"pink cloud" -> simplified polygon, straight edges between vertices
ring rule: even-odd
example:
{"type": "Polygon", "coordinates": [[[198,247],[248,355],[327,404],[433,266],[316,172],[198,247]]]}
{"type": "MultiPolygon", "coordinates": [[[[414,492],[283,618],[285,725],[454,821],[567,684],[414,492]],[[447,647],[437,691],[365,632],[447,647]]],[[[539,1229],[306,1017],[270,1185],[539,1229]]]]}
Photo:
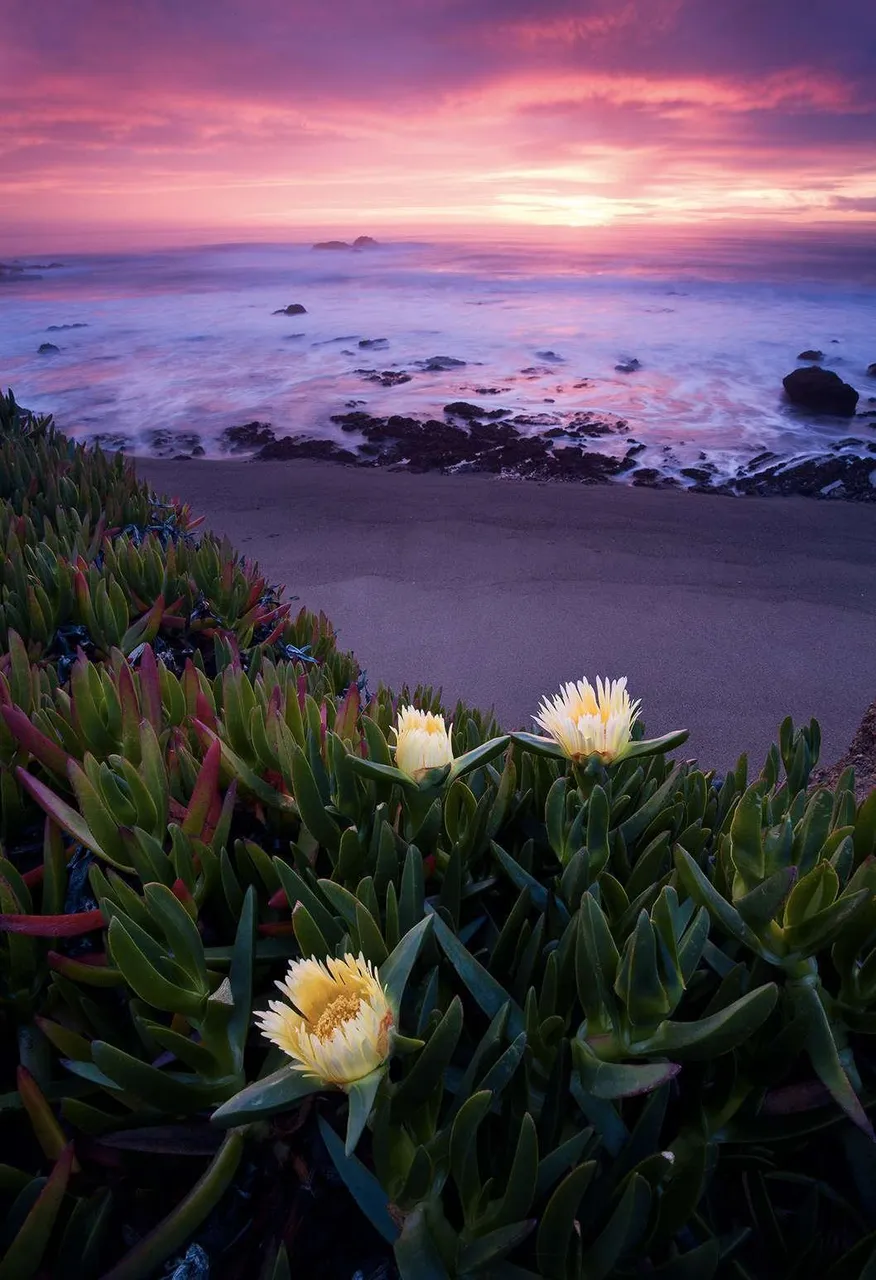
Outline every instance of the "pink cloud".
{"type": "Polygon", "coordinates": [[[7,178],[0,193],[0,227],[26,219],[38,194],[49,218],[121,223],[144,218],[158,226],[213,224],[231,227],[333,223],[354,214],[395,225],[405,219],[435,222],[582,219],[753,217],[867,217],[876,188],[876,93],[865,50],[876,34],[876,14],[867,0],[810,0],[804,22],[796,0],[747,7],[729,0],[396,0],[338,0],[328,7],[299,0],[143,0],[136,6],[110,0],[5,0],[5,72],[0,87],[0,158],[7,178]]]}

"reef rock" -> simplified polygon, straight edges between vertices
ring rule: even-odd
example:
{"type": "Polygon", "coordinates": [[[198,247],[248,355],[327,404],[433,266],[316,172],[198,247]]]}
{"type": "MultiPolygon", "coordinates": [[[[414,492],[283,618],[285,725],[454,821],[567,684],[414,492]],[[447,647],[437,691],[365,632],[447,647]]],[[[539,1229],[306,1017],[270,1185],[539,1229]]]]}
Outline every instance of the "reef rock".
{"type": "Polygon", "coordinates": [[[327,250],[331,251],[338,250],[349,250],[353,247],[348,243],[344,241],[334,240],[330,240],[316,243],[311,247],[315,250],[327,250]]]}
{"type": "Polygon", "coordinates": [[[843,382],[835,372],[817,367],[803,367],[795,370],[783,379],[785,391],[792,402],[814,412],[843,416],[854,416],[859,396],[858,392],[848,384],[843,382]]]}
{"type": "Polygon", "coordinates": [[[366,235],[359,235],[353,242],[353,249],[360,249],[378,247],[378,242],[373,238],[366,235]]]}
{"type": "Polygon", "coordinates": [[[615,370],[622,373],[628,374],[637,371],[641,366],[640,361],[636,358],[622,360],[622,361],[615,365],[615,370]]]}
{"type": "Polygon", "coordinates": [[[43,355],[59,353],[60,349],[58,346],[50,342],[42,342],[38,349],[38,353],[43,355]]]}
{"type": "Polygon", "coordinates": [[[819,362],[824,359],[824,354],[822,351],[813,349],[807,349],[798,354],[797,359],[800,360],[819,362]]]}
{"type": "Polygon", "coordinates": [[[289,316],[301,314],[306,314],[306,309],[301,303],[294,303],[274,311],[272,314],[277,315],[284,315],[289,316]]]}

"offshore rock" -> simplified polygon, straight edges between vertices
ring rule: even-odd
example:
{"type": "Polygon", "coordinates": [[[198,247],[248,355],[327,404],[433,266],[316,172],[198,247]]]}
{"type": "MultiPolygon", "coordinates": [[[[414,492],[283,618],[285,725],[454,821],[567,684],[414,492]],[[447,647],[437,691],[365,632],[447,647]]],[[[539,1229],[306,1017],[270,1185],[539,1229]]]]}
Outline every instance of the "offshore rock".
{"type": "Polygon", "coordinates": [[[307,314],[306,309],[301,303],[294,303],[274,311],[272,315],[285,315],[289,316],[301,314],[307,314]]]}
{"type": "Polygon", "coordinates": [[[859,394],[853,387],[843,382],[835,372],[817,367],[804,367],[795,370],[783,379],[783,385],[790,401],[814,412],[843,416],[854,416],[859,394]]]}
{"type": "Polygon", "coordinates": [[[38,350],[38,354],[45,354],[43,355],[59,353],[60,349],[56,344],[49,342],[40,343],[38,350]]]}
{"type": "Polygon", "coordinates": [[[415,362],[417,366],[429,372],[433,372],[448,371],[455,368],[465,367],[467,362],[463,360],[447,356],[438,355],[428,358],[427,360],[415,362]]]}
{"type": "Polygon", "coordinates": [[[824,359],[824,353],[819,350],[813,349],[807,349],[798,354],[797,359],[800,360],[819,362],[824,359]]]}

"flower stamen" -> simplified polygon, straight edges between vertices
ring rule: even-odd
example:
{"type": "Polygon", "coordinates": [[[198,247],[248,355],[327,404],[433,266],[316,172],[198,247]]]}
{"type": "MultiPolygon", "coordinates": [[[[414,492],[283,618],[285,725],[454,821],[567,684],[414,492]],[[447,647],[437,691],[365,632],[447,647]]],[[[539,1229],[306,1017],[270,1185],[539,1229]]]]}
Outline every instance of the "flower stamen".
{"type": "Polygon", "coordinates": [[[361,1005],[361,999],[358,994],[348,993],[343,993],[331,1001],[322,1012],[314,1027],[313,1033],[323,1042],[331,1038],[335,1031],[345,1023],[354,1019],[358,1013],[361,1005]]]}

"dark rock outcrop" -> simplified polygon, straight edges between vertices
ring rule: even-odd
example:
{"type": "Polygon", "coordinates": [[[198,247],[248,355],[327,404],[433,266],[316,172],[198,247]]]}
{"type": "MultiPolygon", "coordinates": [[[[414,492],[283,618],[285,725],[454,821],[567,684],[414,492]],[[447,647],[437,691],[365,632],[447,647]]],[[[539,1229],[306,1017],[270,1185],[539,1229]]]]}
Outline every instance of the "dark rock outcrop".
{"type": "Polygon", "coordinates": [[[455,368],[465,367],[467,362],[463,360],[447,356],[438,355],[428,358],[427,360],[415,362],[417,366],[428,372],[448,371],[455,368]]]}
{"type": "Polygon", "coordinates": [[[89,327],[87,323],[83,322],[76,322],[74,323],[56,325],[48,325],[46,332],[58,332],[79,329],[89,327]]]}
{"type": "Polygon", "coordinates": [[[876,473],[876,459],[848,454],[829,454],[817,457],[774,463],[750,475],[737,476],[733,483],[736,490],[744,494],[794,494],[824,498],[864,501],[876,501],[876,488],[869,478],[876,473]]]}
{"type": "Polygon", "coordinates": [[[631,358],[622,361],[615,365],[615,370],[626,374],[636,372],[641,366],[640,361],[636,358],[631,358]]]}
{"type": "Polygon", "coordinates": [[[303,459],[331,461],[357,465],[360,461],[358,457],[329,440],[295,436],[276,439],[264,446],[255,457],[262,460],[280,460],[303,459]]]}
{"type": "Polygon", "coordinates": [[[353,242],[353,249],[360,249],[377,247],[378,243],[374,238],[366,235],[359,235],[353,242]]]}
{"type": "MultiPolygon", "coordinates": [[[[357,447],[359,464],[399,467],[418,472],[460,470],[510,474],[539,479],[563,479],[586,483],[600,483],[619,475],[633,464],[628,460],[590,452],[570,442],[559,448],[543,435],[523,436],[509,422],[469,420],[467,428],[454,422],[431,420],[425,421],[401,415],[377,418],[361,410],[332,416],[332,420],[346,432],[361,434],[365,442],[357,447]]],[[[261,457],[274,455],[263,450],[261,457]]]]}
{"type": "Polygon", "coordinates": [[[813,412],[853,417],[859,397],[858,392],[832,371],[810,366],[796,369],[782,380],[787,396],[792,402],[813,412]]]}
{"type": "Polygon", "coordinates": [[[508,416],[512,411],[508,409],[487,410],[479,406],[463,401],[448,403],[444,407],[445,414],[467,420],[486,418],[490,419],[508,416]]]}
{"type": "Polygon", "coordinates": [[[798,354],[797,359],[801,360],[819,362],[824,359],[824,354],[822,351],[813,349],[807,349],[798,354]]]}
{"type": "Polygon", "coordinates": [[[52,342],[45,342],[40,344],[38,350],[38,354],[54,354],[60,352],[60,348],[52,342]]]}
{"type": "Polygon", "coordinates": [[[367,338],[359,340],[358,345],[360,348],[372,350],[383,350],[388,348],[389,344],[388,339],[382,337],[380,338],[367,338]]]}
{"type": "Polygon", "coordinates": [[[869,364],[867,371],[867,375],[872,377],[876,377],[876,362],[869,364]]]}
{"type": "Polygon", "coordinates": [[[274,442],[276,437],[269,423],[253,421],[248,423],[228,428],[223,431],[220,437],[221,444],[226,450],[237,453],[242,452],[247,452],[264,447],[274,442]]]}
{"type": "Polygon", "coordinates": [[[176,432],[170,429],[158,428],[147,433],[146,440],[152,454],[157,457],[164,458],[178,459],[190,456],[191,452],[201,444],[200,435],[193,432],[176,432]]]}
{"type": "Polygon", "coordinates": [[[336,240],[328,240],[313,244],[312,248],[315,250],[327,250],[331,251],[340,250],[350,250],[352,247],[348,242],[336,240]]]}
{"type": "Polygon", "coordinates": [[[306,309],[301,303],[295,303],[276,310],[271,314],[276,315],[283,315],[290,316],[307,313],[306,309]]]}
{"type": "Polygon", "coordinates": [[[534,354],[541,360],[552,363],[564,363],[564,357],[549,349],[550,350],[538,351],[534,354]]]}
{"type": "Polygon", "coordinates": [[[392,387],[413,381],[411,376],[404,371],[390,370],[381,371],[362,369],[356,369],[356,373],[365,380],[384,387],[392,387]]]}

